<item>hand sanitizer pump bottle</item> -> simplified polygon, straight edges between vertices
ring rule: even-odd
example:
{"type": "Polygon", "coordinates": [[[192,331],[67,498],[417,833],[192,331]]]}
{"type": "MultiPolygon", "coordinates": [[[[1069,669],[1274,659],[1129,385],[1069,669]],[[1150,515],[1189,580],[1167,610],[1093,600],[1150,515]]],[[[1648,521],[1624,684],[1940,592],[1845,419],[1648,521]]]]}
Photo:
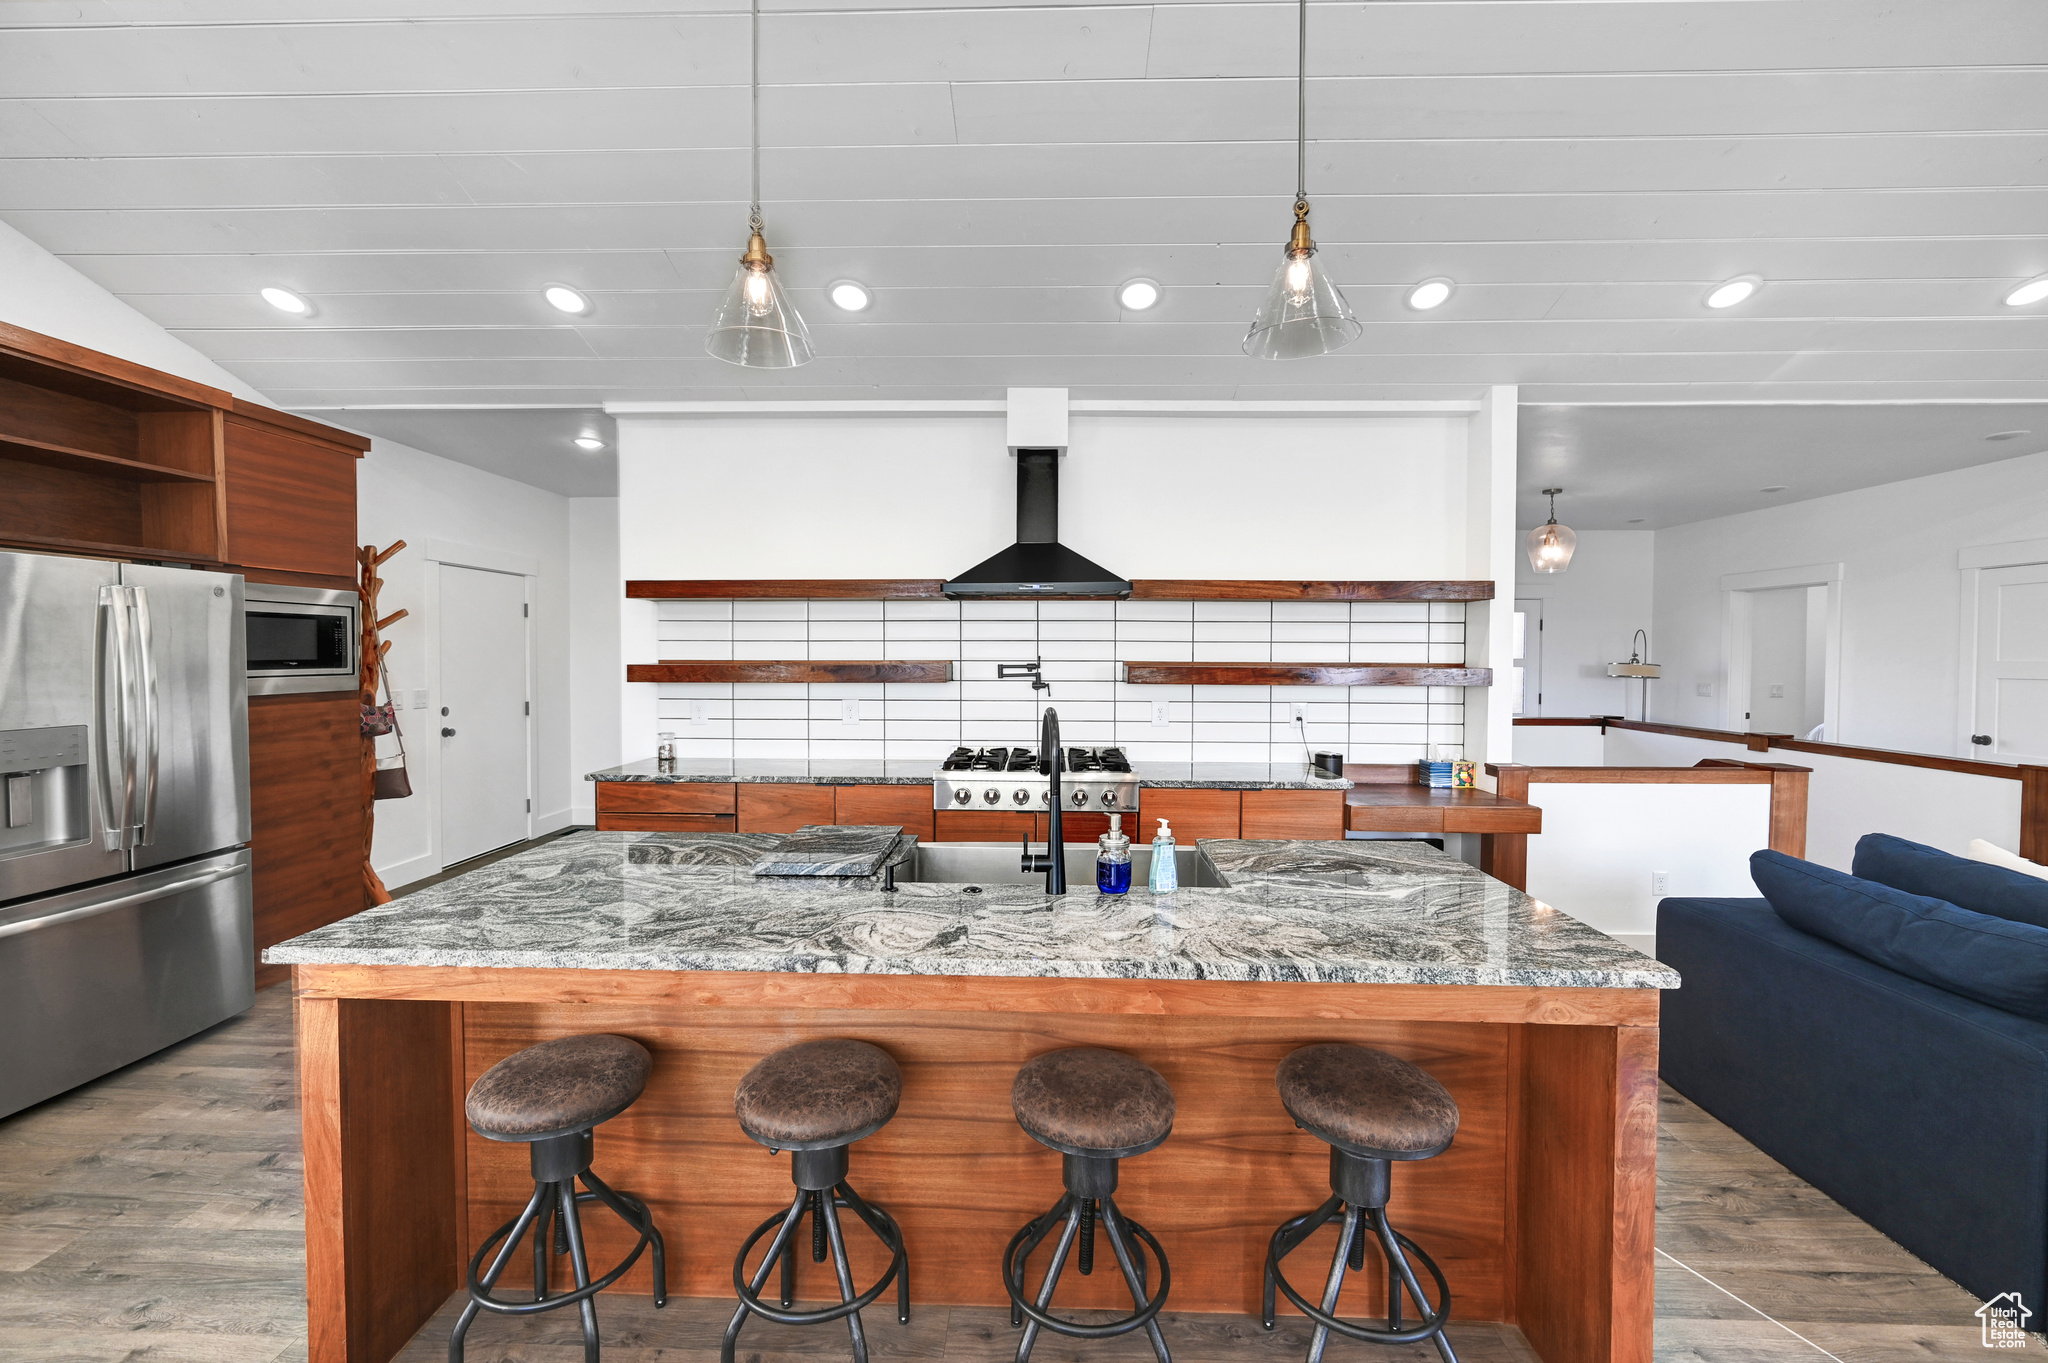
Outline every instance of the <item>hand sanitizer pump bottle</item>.
{"type": "Polygon", "coordinates": [[[1167,819],[1157,820],[1159,827],[1151,846],[1150,890],[1156,894],[1173,893],[1178,887],[1175,844],[1167,819]]]}
{"type": "Polygon", "coordinates": [[[1110,827],[1098,840],[1097,882],[1100,893],[1104,895],[1123,895],[1128,893],[1131,881],[1130,838],[1121,831],[1121,814],[1111,814],[1110,827]]]}

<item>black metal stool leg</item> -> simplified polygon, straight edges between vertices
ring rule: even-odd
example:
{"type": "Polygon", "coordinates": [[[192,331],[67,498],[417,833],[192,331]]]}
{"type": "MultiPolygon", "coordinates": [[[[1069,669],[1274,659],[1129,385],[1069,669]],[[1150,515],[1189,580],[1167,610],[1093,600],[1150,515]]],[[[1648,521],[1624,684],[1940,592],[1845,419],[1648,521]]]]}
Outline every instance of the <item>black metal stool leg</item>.
{"type": "MultiPolygon", "coordinates": [[[[1340,1295],[1346,1268],[1352,1257],[1352,1248],[1357,1238],[1360,1213],[1358,1206],[1347,1204],[1322,1302],[1322,1309],[1327,1314],[1334,1315],[1340,1295]]],[[[1308,1363],[1321,1363],[1328,1341],[1330,1331],[1328,1326],[1319,1321],[1316,1325],[1308,1355],[1308,1363]]]]}
{"type": "Polygon", "coordinates": [[[643,1231],[650,1239],[655,1304],[657,1308],[666,1306],[665,1243],[645,1203],[637,1197],[612,1189],[587,1168],[581,1175],[583,1182],[603,1203],[635,1229],[643,1231]]]}
{"type": "MultiPolygon", "coordinates": [[[[842,1303],[851,1303],[856,1296],[842,1230],[831,1190],[818,1194],[817,1207],[829,1238],[830,1251],[841,1291],[842,1303]]],[[[852,1344],[854,1363],[868,1363],[868,1350],[859,1311],[855,1310],[846,1316],[852,1344]]]]}
{"type": "Polygon", "coordinates": [[[554,1199],[551,1185],[546,1185],[550,1191],[550,1196],[543,1201],[532,1232],[534,1267],[534,1301],[539,1302],[547,1299],[549,1280],[550,1257],[547,1253],[554,1199]]]}
{"type": "MultiPolygon", "coordinates": [[[[846,1203],[892,1251],[903,1247],[903,1235],[900,1227],[889,1214],[866,1203],[848,1183],[843,1182],[837,1186],[836,1192],[843,1197],[846,1203]]],[[[898,1318],[900,1325],[909,1323],[910,1294],[909,1289],[909,1259],[905,1251],[903,1266],[898,1278],[898,1318]]]]}
{"type": "MultiPolygon", "coordinates": [[[[1078,1236],[1081,1217],[1080,1201],[1070,1196],[1064,1199],[1068,1205],[1068,1212],[1035,1304],[1042,1312],[1048,1308],[1068,1256],[1078,1236]]],[[[1041,1326],[1039,1321],[1033,1319],[1026,1323],[1016,1357],[1016,1363],[1027,1363],[1041,1326]]]]}
{"type": "MultiPolygon", "coordinates": [[[[1148,1300],[1144,1274],[1133,1258],[1134,1241],[1126,1237],[1126,1225],[1112,1197],[1106,1196],[1100,1200],[1102,1221],[1115,1256],[1133,1294],[1136,1307],[1142,1310],[1148,1300]]],[[[1145,1329],[1159,1363],[1171,1363],[1171,1357],[1155,1317],[1145,1322],[1145,1329]]]]}
{"type": "Polygon", "coordinates": [[[1276,1327],[1276,1295],[1279,1259],[1290,1253],[1331,1219],[1342,1205],[1341,1199],[1333,1196],[1313,1212],[1292,1219],[1281,1226],[1269,1250],[1264,1277],[1262,1324],[1268,1331],[1276,1327]]]}
{"type": "MultiPolygon", "coordinates": [[[[558,1185],[560,1196],[559,1215],[568,1237],[575,1284],[578,1290],[589,1286],[591,1280],[582,1235],[573,1182],[558,1185]]],[[[578,1303],[585,1345],[585,1363],[600,1363],[600,1340],[593,1298],[586,1297],[578,1303]]]]}
{"type": "MultiPolygon", "coordinates": [[[[1061,1223],[1068,1209],[1068,1197],[1064,1197],[1044,1214],[1028,1224],[1020,1237],[1020,1246],[1015,1258],[1021,1285],[1023,1266],[1055,1226],[1061,1223]]],[[[1020,1303],[1012,1296],[1011,1323],[1013,1328],[1023,1328],[1024,1314],[1020,1303]]]]}
{"type": "MultiPolygon", "coordinates": [[[[487,1293],[502,1274],[519,1242],[531,1225],[550,1190],[546,1185],[537,1185],[534,1193],[523,1211],[513,1224],[490,1268],[480,1282],[487,1293]]],[[[482,1308],[473,1297],[466,1305],[451,1333],[449,1347],[449,1363],[462,1363],[464,1336],[482,1308]]]]}
{"type": "MultiPolygon", "coordinates": [[[[793,1242],[793,1232],[808,1198],[807,1191],[799,1190],[768,1248],[760,1266],[748,1284],[757,1295],[779,1259],[793,1242]]],[[[735,1312],[724,1335],[721,1352],[721,1363],[733,1363],[738,1335],[751,1310],[743,1299],[735,1312]]]]}
{"type": "MultiPolygon", "coordinates": [[[[797,1236],[793,1231],[785,1241],[780,1263],[778,1303],[785,1309],[789,1309],[795,1301],[797,1274],[796,1249],[797,1236]]],[[[803,1204],[805,1210],[809,1210],[810,1203],[807,1197],[803,1204]]],[[[801,1212],[796,1219],[801,1220],[801,1212]]]]}
{"type": "MultiPolygon", "coordinates": [[[[1403,1282],[1426,1321],[1432,1311],[1397,1235],[1385,1217],[1384,1209],[1378,1209],[1375,1226],[1383,1253],[1388,1257],[1390,1281],[1403,1282]]],[[[1457,1363],[1456,1355],[1443,1330],[1439,1328],[1431,1337],[1444,1363],[1457,1363]]],[[[1397,1312],[1399,1287],[1390,1289],[1397,1312]]],[[[1448,1304],[1447,1294],[1440,1294],[1443,1298],[1437,1310],[1444,1311],[1448,1304]]],[[[1390,1328],[1400,1328],[1397,1319],[1390,1322],[1390,1328]]]]}

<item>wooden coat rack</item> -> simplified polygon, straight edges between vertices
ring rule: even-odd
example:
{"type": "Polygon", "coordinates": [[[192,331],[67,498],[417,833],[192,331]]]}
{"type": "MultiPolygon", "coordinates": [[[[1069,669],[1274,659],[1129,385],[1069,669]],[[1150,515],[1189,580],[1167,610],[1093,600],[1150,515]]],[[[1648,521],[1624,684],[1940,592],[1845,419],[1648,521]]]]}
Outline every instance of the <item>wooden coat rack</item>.
{"type": "MultiPolygon", "coordinates": [[[[357,552],[360,575],[359,591],[363,602],[361,651],[361,702],[366,713],[376,706],[383,661],[391,643],[381,640],[381,631],[409,615],[405,608],[379,619],[378,602],[383,580],[376,572],[383,563],[406,547],[406,542],[400,539],[381,551],[373,545],[361,545],[357,552]]],[[[364,830],[362,872],[370,906],[389,902],[392,897],[370,862],[374,832],[374,796],[377,759],[376,738],[366,735],[362,738],[361,797],[364,815],[364,830]]]]}

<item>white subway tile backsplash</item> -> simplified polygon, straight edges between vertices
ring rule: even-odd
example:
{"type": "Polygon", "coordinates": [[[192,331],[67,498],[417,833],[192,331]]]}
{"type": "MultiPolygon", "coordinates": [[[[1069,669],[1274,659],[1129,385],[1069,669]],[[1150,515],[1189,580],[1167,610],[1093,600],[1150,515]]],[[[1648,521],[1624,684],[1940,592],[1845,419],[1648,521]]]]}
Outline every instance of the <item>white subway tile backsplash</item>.
{"type": "Polygon", "coordinates": [[[1139,761],[1299,762],[1304,732],[1293,721],[1293,704],[1304,705],[1309,747],[1344,750],[1355,761],[1410,761],[1431,746],[1458,749],[1463,739],[1463,691],[1454,688],[1132,685],[1121,681],[1122,663],[1148,661],[1458,663],[1464,659],[1464,603],[1204,601],[853,601],[818,599],[656,602],[659,656],[681,660],[764,659],[944,659],[954,661],[956,681],[939,684],[663,684],[658,690],[658,725],[676,734],[682,754],[700,757],[940,760],[956,746],[1008,745],[1031,739],[1044,705],[1058,707],[1068,742],[1119,745],[1139,761]],[[1036,694],[1023,679],[997,679],[997,664],[1036,660],[1054,689],[1036,694]],[[842,698],[860,700],[859,723],[842,723],[842,698]],[[1167,725],[1152,725],[1154,699],[1167,701],[1167,725]],[[692,700],[704,702],[706,723],[691,724],[692,700]]]}

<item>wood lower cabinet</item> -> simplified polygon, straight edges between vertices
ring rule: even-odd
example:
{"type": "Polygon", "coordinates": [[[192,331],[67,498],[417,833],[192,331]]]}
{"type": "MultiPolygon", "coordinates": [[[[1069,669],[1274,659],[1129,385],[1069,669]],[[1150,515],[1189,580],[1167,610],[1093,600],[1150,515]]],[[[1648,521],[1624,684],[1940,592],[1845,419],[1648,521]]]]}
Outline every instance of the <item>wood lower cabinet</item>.
{"type": "MultiPolygon", "coordinates": [[[[367,906],[362,870],[364,820],[361,805],[361,739],[358,697],[351,692],[251,697],[248,707],[255,943],[258,950],[359,912],[367,906]]],[[[288,977],[290,966],[257,967],[259,987],[288,977]]]]}
{"type": "Polygon", "coordinates": [[[935,812],[934,840],[941,842],[1016,842],[1020,837],[1042,842],[1044,835],[1044,818],[1030,813],[995,810],[941,810],[935,812]]]}
{"type": "Polygon", "coordinates": [[[914,785],[851,785],[835,787],[835,822],[844,825],[900,825],[905,833],[929,842],[935,838],[933,795],[930,784],[914,785]]]}
{"type": "Polygon", "coordinates": [[[1242,792],[1241,836],[1246,839],[1308,840],[1343,840],[1345,827],[1344,792],[1311,790],[1260,790],[1242,792]]]}
{"type": "Polygon", "coordinates": [[[835,816],[835,787],[776,783],[772,784],[743,784],[738,787],[737,806],[737,828],[742,833],[792,833],[805,825],[828,825],[844,821],[835,816]]]}
{"type": "Polygon", "coordinates": [[[1240,836],[1240,791],[1230,790],[1147,787],[1141,793],[1139,822],[1143,829],[1131,832],[1134,841],[1150,842],[1161,818],[1167,819],[1178,845],[1191,848],[1201,838],[1234,839],[1240,836]]]}
{"type": "Polygon", "coordinates": [[[606,831],[690,832],[730,832],[738,829],[736,787],[729,783],[597,782],[596,800],[597,828],[606,831]]]}

